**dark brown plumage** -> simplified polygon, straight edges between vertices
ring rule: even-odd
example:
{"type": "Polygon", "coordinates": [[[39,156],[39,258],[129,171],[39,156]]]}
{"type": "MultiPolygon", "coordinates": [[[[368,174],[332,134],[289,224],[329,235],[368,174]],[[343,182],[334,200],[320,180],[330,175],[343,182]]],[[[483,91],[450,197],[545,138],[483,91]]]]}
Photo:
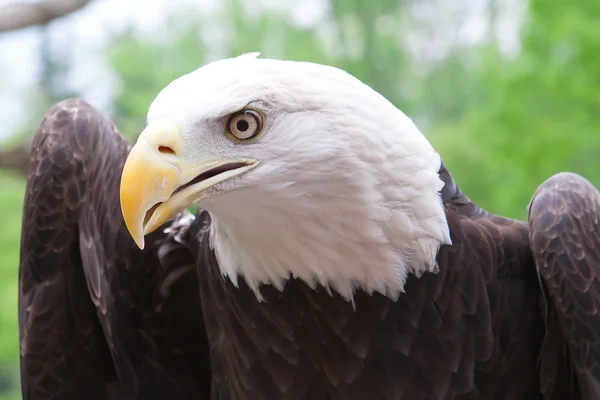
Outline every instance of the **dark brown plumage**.
{"type": "Polygon", "coordinates": [[[558,174],[539,187],[531,204],[528,224],[489,214],[465,198],[444,166],[439,172],[445,184],[442,194],[454,244],[442,247],[438,255],[439,273],[408,278],[406,291],[396,303],[378,294],[356,293],[355,306],[320,288],[313,290],[299,280],[290,280],[282,293],[269,285],[261,289],[265,301],[260,303],[242,279],[237,288],[221,275],[207,236],[210,214],[200,210],[195,220],[165,234],[161,228],[147,238],[144,252],[136,248],[125,227],[119,208],[119,179],[129,146],[110,123],[83,101],[69,100],[52,108],[34,140],[23,222],[20,274],[20,316],[23,391],[26,399],[134,399],[204,398],[219,399],[340,399],[449,400],[458,399],[515,400],[598,399],[599,284],[596,278],[600,264],[600,195],[585,179],[573,174],[558,174]]]}
{"type": "Polygon", "coordinates": [[[542,376],[542,387],[548,399],[553,392],[555,379],[577,382],[570,387],[571,391],[557,398],[600,399],[600,318],[598,314],[600,303],[600,193],[587,181],[572,173],[560,173],[547,180],[537,191],[530,206],[530,229],[529,236],[534,257],[541,279],[543,279],[547,302],[544,307],[547,312],[548,330],[542,361],[543,369],[547,374],[542,376]],[[557,353],[560,348],[568,357],[571,369],[566,369],[557,353]]]}
{"type": "Polygon", "coordinates": [[[208,398],[210,379],[206,338],[197,290],[198,285],[191,253],[177,241],[177,231],[167,235],[160,230],[153,234],[147,249],[140,252],[129,235],[123,221],[119,203],[119,184],[122,168],[130,147],[114,125],[88,104],[80,100],[67,100],[52,108],[42,122],[33,143],[30,169],[25,198],[21,246],[19,308],[22,390],[26,400],[59,399],[195,399],[208,398]]]}
{"type": "MultiPolygon", "coordinates": [[[[313,290],[298,280],[289,281],[283,294],[271,286],[262,290],[265,303],[259,303],[242,280],[238,289],[223,279],[201,228],[194,243],[201,257],[198,269],[204,272],[201,289],[207,330],[211,345],[213,376],[218,399],[252,399],[252,393],[262,392],[265,399],[399,399],[422,400],[453,399],[538,399],[537,359],[544,333],[537,277],[527,245],[527,228],[525,224],[485,214],[475,207],[463,207],[469,201],[457,190],[444,193],[454,245],[441,248],[439,255],[440,273],[408,278],[406,293],[395,303],[381,295],[359,292],[355,297],[356,310],[339,296],[331,296],[324,290],[313,290]]],[[[211,223],[207,212],[199,216],[203,224],[211,223]]]]}

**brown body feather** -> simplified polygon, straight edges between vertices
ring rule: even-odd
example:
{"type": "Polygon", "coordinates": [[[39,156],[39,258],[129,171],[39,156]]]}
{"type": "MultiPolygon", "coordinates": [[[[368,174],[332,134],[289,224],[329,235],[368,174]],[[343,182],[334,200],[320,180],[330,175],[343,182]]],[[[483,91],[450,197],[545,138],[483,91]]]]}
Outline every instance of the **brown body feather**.
{"type": "Polygon", "coordinates": [[[408,278],[405,292],[396,303],[378,294],[356,293],[355,306],[321,288],[314,290],[298,280],[290,279],[282,293],[268,285],[261,289],[265,301],[260,303],[242,279],[238,288],[222,276],[208,239],[209,213],[200,210],[195,221],[178,232],[151,234],[144,251],[139,251],[127,233],[118,205],[119,178],[129,147],[110,123],[85,102],[70,100],[53,107],[42,124],[34,142],[23,224],[20,273],[20,314],[23,393],[26,399],[185,399],[256,400],[355,399],[432,400],[475,399],[498,400],[573,399],[590,400],[598,397],[600,319],[597,314],[600,289],[597,278],[600,265],[600,194],[585,180],[575,175],[560,174],[540,186],[532,203],[529,225],[487,213],[463,195],[444,166],[439,173],[445,184],[442,193],[453,242],[438,253],[439,273],[408,278]]]}
{"type": "MultiPolygon", "coordinates": [[[[446,207],[454,245],[443,247],[438,256],[440,270],[438,274],[426,274],[419,278],[409,276],[405,292],[396,303],[381,295],[358,292],[355,296],[355,308],[336,294],[332,296],[324,289],[313,290],[299,280],[290,280],[282,293],[270,286],[262,288],[263,304],[259,302],[241,279],[238,289],[223,279],[203,229],[199,227],[194,250],[201,255],[198,267],[202,274],[201,293],[213,364],[213,399],[387,399],[438,400],[449,399],[529,400],[540,398],[538,375],[538,357],[544,333],[537,276],[527,244],[527,228],[525,224],[497,217],[485,216],[475,219],[459,214],[463,209],[450,201],[446,207]]],[[[197,218],[206,225],[211,221],[207,212],[197,218]]]]}

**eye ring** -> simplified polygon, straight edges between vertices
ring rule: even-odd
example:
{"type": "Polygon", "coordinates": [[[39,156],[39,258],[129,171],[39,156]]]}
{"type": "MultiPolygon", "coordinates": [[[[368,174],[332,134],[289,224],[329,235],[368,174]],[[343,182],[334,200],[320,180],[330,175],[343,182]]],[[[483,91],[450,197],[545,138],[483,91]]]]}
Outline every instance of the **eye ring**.
{"type": "Polygon", "coordinates": [[[262,117],[258,112],[250,109],[246,109],[233,114],[229,120],[228,127],[230,134],[240,140],[246,140],[251,139],[258,135],[261,131],[263,126],[262,117]]]}

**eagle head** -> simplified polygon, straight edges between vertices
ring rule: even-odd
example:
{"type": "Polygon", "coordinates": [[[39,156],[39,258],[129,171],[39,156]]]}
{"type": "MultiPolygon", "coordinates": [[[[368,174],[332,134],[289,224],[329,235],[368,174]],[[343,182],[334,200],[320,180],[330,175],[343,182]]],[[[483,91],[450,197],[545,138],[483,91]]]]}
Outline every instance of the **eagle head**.
{"type": "Polygon", "coordinates": [[[260,284],[271,284],[282,290],[288,278],[300,278],[312,287],[319,285],[334,289],[350,301],[355,290],[376,291],[393,298],[402,293],[407,273],[436,272],[436,257],[439,245],[451,242],[440,192],[444,183],[439,179],[440,157],[410,119],[382,96],[359,80],[338,68],[310,63],[262,59],[254,53],[213,62],[173,81],[158,94],[148,110],[147,124],[126,160],[121,180],[121,204],[125,225],[140,248],[144,248],[144,237],[187,207],[195,205],[210,213],[212,220],[208,236],[222,272],[236,285],[241,276],[260,298],[260,284]]]}

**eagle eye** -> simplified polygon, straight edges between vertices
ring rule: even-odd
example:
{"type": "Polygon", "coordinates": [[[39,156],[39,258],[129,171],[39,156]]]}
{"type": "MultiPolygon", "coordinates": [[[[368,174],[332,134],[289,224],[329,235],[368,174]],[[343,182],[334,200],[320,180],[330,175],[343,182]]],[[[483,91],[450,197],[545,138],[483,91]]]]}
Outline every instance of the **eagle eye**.
{"type": "Polygon", "coordinates": [[[262,117],[257,111],[246,109],[233,114],[232,115],[229,120],[229,132],[236,138],[240,140],[247,140],[253,138],[261,132],[262,126],[262,117]]]}

